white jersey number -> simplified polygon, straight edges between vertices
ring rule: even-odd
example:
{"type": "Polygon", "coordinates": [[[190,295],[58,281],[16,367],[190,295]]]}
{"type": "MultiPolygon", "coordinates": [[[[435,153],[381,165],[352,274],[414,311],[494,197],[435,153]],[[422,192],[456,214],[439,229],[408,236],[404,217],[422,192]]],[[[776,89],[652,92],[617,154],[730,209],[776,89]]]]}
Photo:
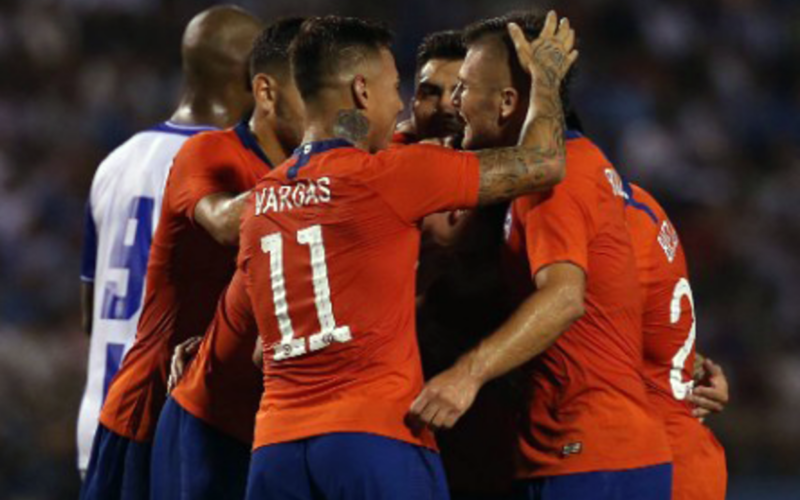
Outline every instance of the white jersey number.
{"type": "Polygon", "coordinates": [[[320,350],[335,342],[344,343],[350,341],[352,337],[349,326],[337,326],[333,312],[327,266],[321,226],[316,225],[298,231],[297,240],[300,244],[309,246],[311,258],[312,278],[316,309],[321,331],[308,337],[308,347],[304,338],[296,339],[289,314],[283,264],[283,237],[279,232],[264,236],[261,240],[261,251],[270,255],[271,281],[275,312],[282,340],[274,346],[274,360],[278,361],[303,355],[307,352],[320,350]]]}
{"type": "Polygon", "coordinates": [[[683,369],[686,361],[692,351],[695,342],[696,334],[696,320],[692,290],[687,279],[681,278],[677,283],[674,290],[671,303],[670,318],[672,324],[678,323],[682,315],[682,310],[681,305],[683,297],[687,297],[690,305],[692,317],[692,323],[686,340],[682,346],[672,359],[672,366],[670,372],[670,383],[674,397],[678,400],[683,400],[691,393],[694,383],[692,379],[684,383],[683,376],[683,369]]]}

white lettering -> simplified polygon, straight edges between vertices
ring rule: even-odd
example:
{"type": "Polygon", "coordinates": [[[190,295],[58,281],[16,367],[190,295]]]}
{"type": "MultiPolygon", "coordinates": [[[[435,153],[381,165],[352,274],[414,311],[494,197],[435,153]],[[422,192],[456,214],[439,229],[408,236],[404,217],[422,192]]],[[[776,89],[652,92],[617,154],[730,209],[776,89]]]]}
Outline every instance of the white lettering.
{"type": "Polygon", "coordinates": [[[292,209],[292,205],[289,199],[291,194],[292,186],[282,186],[279,188],[280,204],[280,211],[288,210],[292,209]]]}
{"type": "Polygon", "coordinates": [[[292,185],[265,188],[256,193],[256,215],[260,215],[270,211],[278,212],[330,202],[332,196],[331,181],[329,177],[323,177],[316,180],[304,180],[292,185]]]}
{"type": "Polygon", "coordinates": [[[321,177],[318,181],[318,185],[320,192],[320,198],[321,202],[325,203],[330,202],[331,198],[330,183],[330,179],[327,177],[321,177]]]}
{"type": "Polygon", "coordinates": [[[277,198],[274,191],[274,188],[270,187],[269,189],[266,206],[264,208],[262,212],[266,212],[270,210],[277,211],[279,210],[278,205],[277,198]]]}

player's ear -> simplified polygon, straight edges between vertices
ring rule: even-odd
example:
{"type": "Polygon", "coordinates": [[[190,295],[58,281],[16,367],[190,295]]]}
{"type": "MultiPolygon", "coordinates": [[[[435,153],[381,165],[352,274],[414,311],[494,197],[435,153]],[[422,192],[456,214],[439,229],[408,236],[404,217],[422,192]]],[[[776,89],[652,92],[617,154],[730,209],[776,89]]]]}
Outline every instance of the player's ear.
{"type": "Polygon", "coordinates": [[[368,107],[370,94],[367,88],[367,83],[365,77],[359,74],[354,76],[351,86],[351,88],[353,99],[356,109],[365,109],[368,107]]]}
{"type": "Polygon", "coordinates": [[[270,76],[262,73],[255,75],[252,82],[253,96],[256,106],[264,111],[271,112],[274,108],[277,95],[277,81],[270,76]]]}
{"type": "Polygon", "coordinates": [[[507,87],[501,90],[501,100],[500,115],[501,119],[506,120],[510,119],[514,115],[519,112],[519,108],[521,104],[519,91],[512,87],[507,87]]]}

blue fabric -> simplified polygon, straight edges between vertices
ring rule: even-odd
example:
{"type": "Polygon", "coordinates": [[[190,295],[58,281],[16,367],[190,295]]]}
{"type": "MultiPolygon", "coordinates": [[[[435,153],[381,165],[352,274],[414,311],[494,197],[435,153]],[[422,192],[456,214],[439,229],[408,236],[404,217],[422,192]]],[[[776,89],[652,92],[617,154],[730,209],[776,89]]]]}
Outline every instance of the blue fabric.
{"type": "Polygon", "coordinates": [[[170,133],[189,137],[201,132],[219,130],[217,127],[199,125],[195,126],[183,125],[179,125],[168,122],[163,122],[146,130],[157,132],[170,133]]]}
{"type": "Polygon", "coordinates": [[[630,183],[624,178],[622,178],[624,192],[626,196],[625,200],[625,204],[635,209],[643,211],[650,217],[655,224],[658,224],[658,219],[652,208],[646,204],[635,199],[630,183]]]}
{"type": "Polygon", "coordinates": [[[244,147],[253,151],[260,160],[267,165],[269,169],[273,169],[273,165],[261,147],[256,137],[250,129],[249,122],[249,118],[240,122],[234,129],[240,141],[244,147]]]}
{"type": "Polygon", "coordinates": [[[322,153],[332,149],[350,147],[355,147],[352,143],[344,139],[332,139],[307,143],[296,148],[292,155],[298,158],[294,165],[288,169],[287,176],[289,179],[293,179],[297,176],[299,169],[305,166],[310,160],[313,155],[322,153]]]}
{"type": "Polygon", "coordinates": [[[513,500],[671,500],[672,464],[662,464],[648,467],[615,471],[602,471],[540,478],[522,483],[517,494],[513,495],[513,500]]]}
{"type": "Polygon", "coordinates": [[[164,406],[160,415],[153,444],[150,491],[151,500],[242,500],[245,495],[250,459],[250,444],[243,443],[219,431],[187,412],[171,397],[164,406]]]}
{"type": "Polygon", "coordinates": [[[261,447],[254,452],[251,464],[246,500],[449,500],[444,470],[439,455],[428,449],[385,437],[362,433],[333,433],[302,440],[261,447]]]}
{"type": "Polygon", "coordinates": [[[80,494],[80,500],[147,500],[149,496],[149,480],[151,443],[136,442],[118,435],[100,424],[96,432],[86,476],[80,494]]]}
{"type": "Polygon", "coordinates": [[[89,282],[94,282],[96,271],[97,247],[97,232],[91,209],[91,202],[87,201],[85,208],[84,221],[84,235],[81,262],[81,280],[89,282]]]}

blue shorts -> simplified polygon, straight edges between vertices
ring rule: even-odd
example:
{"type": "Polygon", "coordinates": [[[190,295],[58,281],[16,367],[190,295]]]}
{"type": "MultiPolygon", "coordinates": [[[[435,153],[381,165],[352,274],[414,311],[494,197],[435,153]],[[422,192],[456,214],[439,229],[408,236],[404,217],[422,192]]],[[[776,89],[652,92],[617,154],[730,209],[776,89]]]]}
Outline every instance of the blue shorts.
{"type": "Polygon", "coordinates": [[[672,464],[662,464],[654,466],[625,470],[592,472],[539,478],[521,483],[514,500],[671,500],[672,464]]]}
{"type": "Polygon", "coordinates": [[[193,500],[244,499],[251,454],[250,446],[221,432],[187,412],[173,399],[169,397],[160,415],[153,444],[150,489],[151,500],[193,500]]]}
{"type": "Polygon", "coordinates": [[[94,440],[89,464],[80,495],[80,500],[147,500],[149,496],[149,481],[151,446],[150,442],[137,442],[118,435],[100,424],[97,429],[94,440]]]}
{"type": "Polygon", "coordinates": [[[444,470],[439,455],[428,449],[385,437],[363,433],[334,433],[297,441],[264,446],[255,451],[252,458],[246,500],[449,500],[444,470]]]}

